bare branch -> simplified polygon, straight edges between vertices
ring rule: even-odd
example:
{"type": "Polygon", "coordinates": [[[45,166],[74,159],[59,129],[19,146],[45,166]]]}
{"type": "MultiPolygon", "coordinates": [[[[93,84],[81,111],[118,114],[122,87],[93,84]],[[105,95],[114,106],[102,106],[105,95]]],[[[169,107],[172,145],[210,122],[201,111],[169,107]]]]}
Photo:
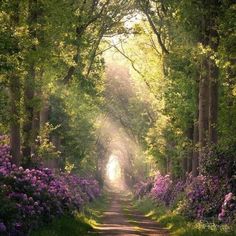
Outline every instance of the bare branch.
{"type": "MultiPolygon", "coordinates": [[[[134,61],[126,54],[125,54],[124,50],[125,49],[121,50],[115,45],[113,45],[114,48],[129,61],[130,61],[132,67],[142,78],[144,82],[151,92],[152,90],[152,88],[150,84],[147,80],[144,74],[142,74],[142,73],[136,66],[134,61]]],[[[155,98],[158,99],[159,99],[155,93],[152,93],[155,98]]]]}
{"type": "Polygon", "coordinates": [[[162,50],[165,54],[169,54],[169,52],[163,42],[161,38],[161,36],[156,27],[150,15],[145,11],[146,12],[144,12],[147,17],[148,21],[150,25],[153,30],[153,31],[157,37],[158,42],[160,46],[162,49],[162,50]]]}
{"type": "Polygon", "coordinates": [[[150,46],[154,49],[158,56],[161,56],[161,54],[156,45],[151,35],[150,39],[151,45],[150,46]]]}
{"type": "Polygon", "coordinates": [[[92,69],[93,64],[96,57],[96,53],[102,39],[103,35],[104,34],[106,30],[106,26],[105,25],[101,27],[100,32],[98,38],[98,39],[95,44],[92,51],[90,59],[90,61],[88,69],[86,76],[87,80],[92,69]]]}
{"type": "Polygon", "coordinates": [[[133,69],[142,77],[144,77],[144,76],[135,65],[134,61],[123,52],[123,50],[121,50],[115,45],[113,45],[114,48],[128,60],[129,60],[133,69]]]}

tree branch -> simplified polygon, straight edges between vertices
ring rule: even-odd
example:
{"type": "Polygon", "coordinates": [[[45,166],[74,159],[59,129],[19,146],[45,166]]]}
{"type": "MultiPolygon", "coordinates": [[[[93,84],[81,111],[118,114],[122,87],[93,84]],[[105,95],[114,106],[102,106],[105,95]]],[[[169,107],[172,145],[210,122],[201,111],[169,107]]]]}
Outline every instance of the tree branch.
{"type": "Polygon", "coordinates": [[[151,18],[151,17],[145,10],[144,13],[147,17],[149,23],[153,31],[157,37],[158,42],[163,52],[163,53],[168,54],[169,54],[169,52],[163,42],[161,38],[161,36],[156,27],[152,19],[151,18]]]}
{"type": "MultiPolygon", "coordinates": [[[[144,82],[151,92],[152,90],[151,85],[149,83],[146,79],[144,74],[142,74],[142,73],[135,65],[134,61],[126,54],[115,45],[113,45],[114,48],[129,61],[130,61],[132,68],[142,77],[144,82]]],[[[155,98],[158,99],[157,95],[153,93],[152,93],[155,98]]]]}
{"type": "MultiPolygon", "coordinates": [[[[81,25],[76,28],[77,41],[81,41],[80,40],[82,37],[87,28],[100,17],[103,13],[106,7],[110,2],[110,0],[107,0],[103,5],[99,13],[94,16],[90,17],[87,22],[81,25]]],[[[66,84],[70,81],[75,71],[75,66],[71,66],[68,70],[67,74],[66,75],[63,80],[63,83],[66,84]]],[[[91,11],[94,11],[96,6],[97,6],[98,2],[97,0],[94,0],[91,6],[91,11]]],[[[77,49],[77,53],[74,57],[74,61],[77,65],[78,61],[79,55],[79,48],[77,49]]],[[[84,1],[82,7],[83,10],[87,1],[84,1]]],[[[96,56],[96,52],[95,50],[95,54],[96,56]]],[[[101,42],[101,39],[100,40],[101,42]]]]}

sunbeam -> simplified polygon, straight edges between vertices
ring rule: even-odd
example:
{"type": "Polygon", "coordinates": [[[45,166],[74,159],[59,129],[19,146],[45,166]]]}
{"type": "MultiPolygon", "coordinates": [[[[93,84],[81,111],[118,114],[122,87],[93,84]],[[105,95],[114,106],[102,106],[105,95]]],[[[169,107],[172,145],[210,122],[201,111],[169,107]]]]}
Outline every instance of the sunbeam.
{"type": "Polygon", "coordinates": [[[117,156],[112,154],[109,158],[109,160],[107,166],[107,176],[110,182],[112,183],[116,182],[120,182],[122,176],[121,175],[121,168],[120,163],[117,156]]]}

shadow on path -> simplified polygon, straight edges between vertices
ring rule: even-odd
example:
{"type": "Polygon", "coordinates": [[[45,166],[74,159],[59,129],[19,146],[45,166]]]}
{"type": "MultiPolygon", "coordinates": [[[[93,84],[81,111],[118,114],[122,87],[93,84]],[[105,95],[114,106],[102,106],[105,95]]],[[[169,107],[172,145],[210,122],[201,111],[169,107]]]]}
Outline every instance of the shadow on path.
{"type": "Polygon", "coordinates": [[[102,224],[97,227],[94,233],[100,235],[110,236],[115,235],[119,235],[126,236],[130,235],[157,236],[169,236],[168,230],[161,227],[155,222],[149,219],[140,213],[135,210],[132,206],[131,198],[130,195],[127,195],[119,193],[111,193],[109,197],[110,207],[107,211],[103,212],[102,224]]]}

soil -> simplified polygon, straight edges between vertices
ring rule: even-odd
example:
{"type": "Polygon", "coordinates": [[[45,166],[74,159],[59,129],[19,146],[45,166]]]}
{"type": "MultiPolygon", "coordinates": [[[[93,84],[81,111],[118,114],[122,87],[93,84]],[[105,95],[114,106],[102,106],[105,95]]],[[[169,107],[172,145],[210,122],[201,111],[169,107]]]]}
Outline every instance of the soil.
{"type": "Polygon", "coordinates": [[[108,210],[103,213],[102,222],[96,230],[96,234],[101,235],[107,236],[118,235],[127,236],[131,235],[156,236],[169,236],[168,230],[162,227],[157,223],[146,217],[141,213],[137,212],[132,205],[132,200],[130,195],[119,193],[111,193],[109,196],[110,206],[108,210]]]}

